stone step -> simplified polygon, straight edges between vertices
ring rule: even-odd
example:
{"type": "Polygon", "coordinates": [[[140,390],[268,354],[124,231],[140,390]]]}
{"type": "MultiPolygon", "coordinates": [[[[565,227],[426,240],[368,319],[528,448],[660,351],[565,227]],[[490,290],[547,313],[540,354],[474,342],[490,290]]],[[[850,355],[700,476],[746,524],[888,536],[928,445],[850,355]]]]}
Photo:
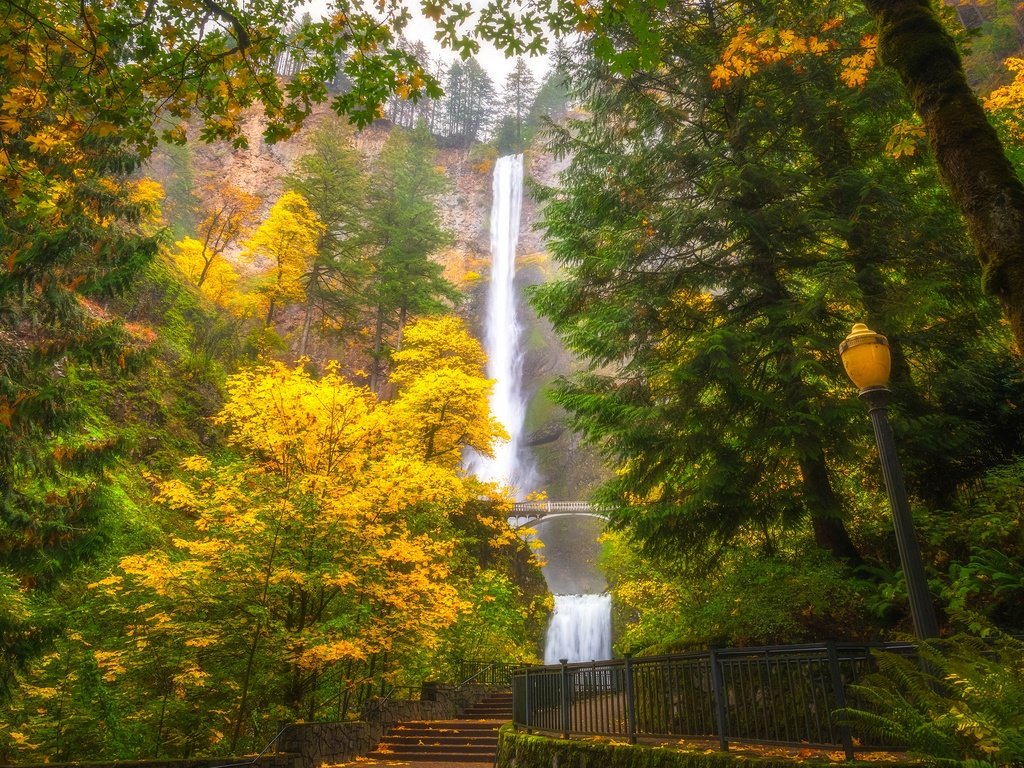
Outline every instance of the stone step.
{"type": "Polygon", "coordinates": [[[495,745],[460,744],[451,746],[440,744],[425,743],[421,744],[397,744],[382,741],[375,751],[397,755],[412,754],[421,754],[444,755],[450,752],[463,754],[494,755],[495,745]]]}
{"type": "MultiPolygon", "coordinates": [[[[471,753],[452,752],[444,755],[442,760],[437,754],[402,754],[400,759],[404,762],[459,763],[493,763],[493,756],[471,753]]],[[[397,756],[392,753],[369,752],[365,757],[383,761],[394,760],[397,756]]]]}
{"type": "Polygon", "coordinates": [[[475,738],[467,738],[463,736],[395,736],[391,735],[382,741],[392,748],[408,746],[451,746],[482,746],[489,749],[499,742],[496,736],[479,736],[475,738]]]}
{"type": "Polygon", "coordinates": [[[461,720],[459,721],[408,721],[397,724],[390,732],[395,733],[428,732],[442,732],[485,733],[496,732],[499,724],[478,720],[461,720]]]}
{"type": "Polygon", "coordinates": [[[367,757],[380,760],[390,759],[411,762],[430,762],[435,764],[480,763],[493,762],[497,747],[497,731],[500,723],[511,719],[511,693],[499,693],[492,695],[472,706],[458,720],[428,721],[407,721],[397,724],[367,757]]]}

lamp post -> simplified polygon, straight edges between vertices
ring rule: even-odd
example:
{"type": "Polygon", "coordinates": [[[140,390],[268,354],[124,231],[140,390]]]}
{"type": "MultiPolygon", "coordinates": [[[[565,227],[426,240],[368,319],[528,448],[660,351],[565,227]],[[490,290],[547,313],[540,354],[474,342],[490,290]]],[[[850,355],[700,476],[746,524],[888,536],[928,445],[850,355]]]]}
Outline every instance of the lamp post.
{"type": "Polygon", "coordinates": [[[845,370],[860,393],[860,398],[868,405],[893,517],[898,547],[907,587],[915,634],[920,639],[939,636],[935,611],[927,585],[919,545],[917,541],[904,482],[887,413],[891,393],[888,387],[891,363],[888,342],[885,336],[871,331],[865,324],[857,323],[839,348],[845,370]]]}

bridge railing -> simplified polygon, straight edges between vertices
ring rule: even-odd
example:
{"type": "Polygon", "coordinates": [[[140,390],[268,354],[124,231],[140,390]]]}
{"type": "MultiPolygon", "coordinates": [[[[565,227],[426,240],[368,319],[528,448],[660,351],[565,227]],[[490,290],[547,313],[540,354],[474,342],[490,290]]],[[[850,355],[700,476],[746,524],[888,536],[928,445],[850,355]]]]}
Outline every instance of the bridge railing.
{"type": "Polygon", "coordinates": [[[803,645],[717,650],[663,656],[525,668],[512,673],[514,725],[519,728],[556,733],[567,739],[574,735],[621,737],[635,742],[638,737],[699,738],[717,741],[721,750],[728,750],[729,741],[840,749],[852,760],[855,750],[870,751],[895,747],[853,732],[834,717],[833,710],[859,703],[850,687],[875,667],[870,648],[913,654],[913,645],[902,643],[874,644],[823,643],[803,645]]]}
{"type": "Polygon", "coordinates": [[[585,513],[602,512],[599,508],[587,502],[580,502],[576,501],[562,502],[536,501],[538,502],[518,502],[513,504],[512,515],[523,515],[533,513],[545,514],[558,513],[585,513]]]}

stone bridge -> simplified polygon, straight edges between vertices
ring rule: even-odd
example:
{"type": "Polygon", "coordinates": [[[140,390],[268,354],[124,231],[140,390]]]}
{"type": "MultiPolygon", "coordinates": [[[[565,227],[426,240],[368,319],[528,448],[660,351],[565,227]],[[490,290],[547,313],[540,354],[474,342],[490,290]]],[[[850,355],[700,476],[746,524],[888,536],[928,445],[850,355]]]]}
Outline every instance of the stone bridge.
{"type": "Polygon", "coordinates": [[[583,502],[572,501],[568,502],[544,502],[520,502],[514,504],[509,519],[510,525],[516,529],[530,526],[541,521],[560,517],[575,516],[586,516],[608,521],[608,515],[605,509],[583,502]]]}

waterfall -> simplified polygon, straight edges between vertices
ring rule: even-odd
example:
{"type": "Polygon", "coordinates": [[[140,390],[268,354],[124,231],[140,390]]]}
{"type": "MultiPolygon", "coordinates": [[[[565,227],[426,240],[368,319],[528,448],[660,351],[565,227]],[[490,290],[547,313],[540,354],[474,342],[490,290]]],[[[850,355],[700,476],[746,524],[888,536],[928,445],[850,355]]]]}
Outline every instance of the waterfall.
{"type": "Polygon", "coordinates": [[[557,664],[562,658],[572,662],[581,662],[611,658],[611,645],[610,594],[598,594],[570,595],[555,595],[555,605],[545,640],[545,664],[557,664]]]}
{"type": "Polygon", "coordinates": [[[510,438],[508,442],[496,446],[494,458],[488,458],[475,453],[468,454],[466,462],[467,469],[482,480],[503,482],[511,486],[520,500],[533,490],[535,480],[532,462],[520,455],[525,413],[525,401],[522,391],[522,371],[523,351],[520,344],[521,326],[518,315],[515,284],[516,248],[519,234],[522,197],[523,156],[519,154],[499,158],[494,168],[490,228],[492,263],[487,299],[484,344],[488,359],[487,376],[496,381],[490,400],[491,412],[503,425],[510,438]]]}
{"type": "MultiPolygon", "coordinates": [[[[504,483],[512,487],[519,501],[535,488],[536,476],[533,464],[522,445],[526,404],[522,389],[523,354],[517,295],[515,287],[516,256],[522,198],[523,158],[521,154],[498,158],[494,169],[490,226],[492,264],[486,304],[484,344],[488,359],[487,376],[496,381],[490,400],[491,412],[503,425],[510,438],[508,442],[496,446],[493,459],[469,451],[465,461],[466,469],[484,481],[504,483]]],[[[556,663],[564,657],[572,661],[603,660],[611,657],[610,595],[604,593],[596,594],[555,594],[555,606],[545,645],[545,663],[556,663]]],[[[603,590],[603,578],[563,578],[550,567],[545,567],[545,577],[552,592],[603,590]]],[[[575,550],[581,550],[580,542],[574,538],[569,544],[575,550]]]]}

